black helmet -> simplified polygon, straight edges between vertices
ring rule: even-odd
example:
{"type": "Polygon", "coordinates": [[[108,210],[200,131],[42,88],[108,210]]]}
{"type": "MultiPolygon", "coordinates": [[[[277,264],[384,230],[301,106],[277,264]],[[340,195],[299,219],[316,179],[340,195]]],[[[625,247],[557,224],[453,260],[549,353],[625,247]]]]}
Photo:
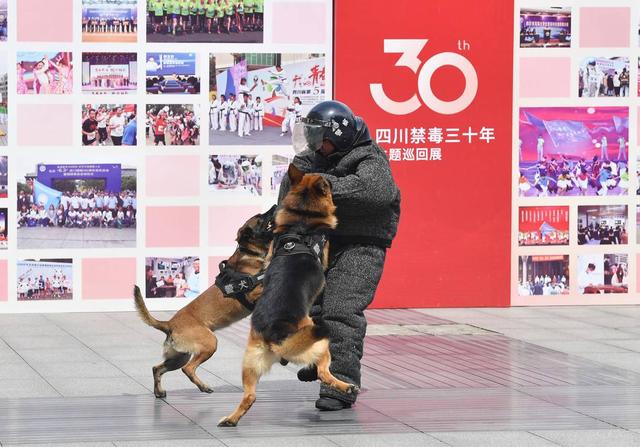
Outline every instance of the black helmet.
{"type": "Polygon", "coordinates": [[[354,142],[357,131],[356,118],[350,108],[343,103],[331,100],[322,102],[313,107],[302,121],[307,129],[306,133],[308,141],[314,134],[320,145],[323,140],[329,140],[335,147],[338,151],[350,148],[354,142]],[[316,128],[315,132],[311,129],[316,128]]]}

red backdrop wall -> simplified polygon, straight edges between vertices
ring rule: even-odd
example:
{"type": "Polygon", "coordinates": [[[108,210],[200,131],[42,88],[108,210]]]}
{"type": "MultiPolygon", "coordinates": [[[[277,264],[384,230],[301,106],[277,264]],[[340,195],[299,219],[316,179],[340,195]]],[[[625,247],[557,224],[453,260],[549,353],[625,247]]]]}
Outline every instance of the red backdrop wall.
{"type": "MultiPolygon", "coordinates": [[[[441,149],[442,161],[401,160],[392,162],[394,175],[402,192],[402,211],[399,233],[389,253],[383,279],[374,303],[375,307],[456,307],[509,305],[510,245],[513,37],[513,3],[499,0],[461,3],[449,0],[430,0],[426,2],[411,0],[344,0],[335,2],[334,81],[336,98],[350,105],[357,114],[363,116],[375,137],[376,129],[447,128],[476,132],[483,127],[494,129],[496,139],[490,142],[463,139],[461,143],[426,143],[418,146],[441,149]],[[429,39],[418,57],[422,63],[438,52],[455,52],[469,59],[477,74],[478,87],[475,99],[464,111],[449,115],[435,113],[423,103],[419,109],[406,115],[394,115],[386,112],[372,99],[370,83],[382,83],[387,96],[397,101],[405,100],[417,92],[417,76],[410,68],[394,66],[400,54],[384,54],[384,39],[429,39]]],[[[431,87],[436,96],[445,101],[455,100],[465,88],[464,77],[458,69],[447,66],[436,70],[431,81],[431,87]]],[[[411,147],[417,149],[417,144],[380,144],[386,149],[411,147]]]]}

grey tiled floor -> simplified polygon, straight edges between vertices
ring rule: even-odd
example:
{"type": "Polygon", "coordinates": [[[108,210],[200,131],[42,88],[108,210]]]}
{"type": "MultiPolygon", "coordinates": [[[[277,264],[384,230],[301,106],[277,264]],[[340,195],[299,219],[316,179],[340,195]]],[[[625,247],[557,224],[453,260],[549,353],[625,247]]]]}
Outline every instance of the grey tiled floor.
{"type": "MultiPolygon", "coordinates": [[[[164,334],[143,325],[134,313],[0,315],[0,444],[6,445],[175,446],[386,446],[640,446],[640,307],[613,306],[609,307],[475,309],[375,310],[366,313],[370,325],[363,362],[363,392],[355,408],[336,413],[320,413],[313,407],[319,385],[297,382],[294,367],[276,366],[258,387],[258,401],[236,429],[217,429],[216,422],[236,405],[240,397],[240,364],[248,326],[247,320],[219,333],[219,351],[198,373],[216,390],[212,395],[199,393],[180,371],[166,374],[163,381],[169,395],[164,401],[153,398],[150,368],[159,361],[164,334]]],[[[159,318],[169,317],[170,313],[158,313],[159,318]]]]}

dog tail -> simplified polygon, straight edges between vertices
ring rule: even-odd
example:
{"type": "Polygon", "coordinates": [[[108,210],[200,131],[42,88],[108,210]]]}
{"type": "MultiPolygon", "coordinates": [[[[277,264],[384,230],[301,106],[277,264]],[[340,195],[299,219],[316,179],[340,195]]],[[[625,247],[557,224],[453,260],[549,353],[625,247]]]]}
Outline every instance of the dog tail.
{"type": "Polygon", "coordinates": [[[169,325],[167,321],[160,321],[154,318],[149,312],[145,304],[140,290],[137,284],[134,288],[134,299],[136,308],[139,315],[143,322],[150,326],[155,328],[167,334],[171,333],[169,325]]]}
{"type": "MultiPolygon", "coordinates": [[[[314,317],[314,324],[302,327],[278,344],[271,344],[271,350],[281,357],[290,360],[305,353],[311,348],[314,343],[324,339],[328,339],[329,333],[329,329],[323,320],[314,317]]],[[[303,363],[314,363],[313,361],[303,363]]]]}

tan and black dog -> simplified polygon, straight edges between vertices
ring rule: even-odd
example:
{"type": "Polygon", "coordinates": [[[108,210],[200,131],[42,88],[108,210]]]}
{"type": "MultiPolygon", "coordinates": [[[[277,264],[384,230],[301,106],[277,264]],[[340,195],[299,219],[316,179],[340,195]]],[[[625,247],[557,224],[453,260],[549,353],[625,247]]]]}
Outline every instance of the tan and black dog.
{"type": "MultiPolygon", "coordinates": [[[[135,286],[134,291],[135,305],[142,320],[147,324],[167,334],[163,351],[165,361],[153,367],[154,393],[157,398],[167,397],[161,385],[161,378],[164,373],[180,368],[195,385],[203,392],[211,393],[213,390],[196,375],[196,369],[213,355],[217,348],[217,339],[213,331],[226,327],[244,318],[250,314],[252,306],[262,293],[262,284],[254,284],[255,288],[242,295],[245,301],[228,298],[216,284],[210,287],[178,312],[168,321],[160,321],[151,316],[145,304],[139,288],[135,286]]],[[[273,237],[272,229],[274,208],[268,212],[251,217],[238,231],[236,240],[238,244],[236,251],[226,262],[226,267],[240,274],[257,275],[263,270],[270,243],[273,237]]]]}
{"type": "Polygon", "coordinates": [[[330,184],[320,175],[303,173],[291,164],[288,173],[292,187],[275,214],[274,239],[270,246],[263,283],[263,292],[252,315],[249,338],[243,361],[242,377],[244,392],[243,399],[233,413],[219,421],[219,426],[236,426],[240,418],[250,409],[256,398],[256,386],[261,376],[268,372],[273,364],[284,359],[299,365],[316,365],[319,379],[324,383],[346,393],[355,393],[359,391],[357,386],[342,381],[333,376],[329,370],[331,359],[329,348],[328,329],[322,320],[310,318],[309,313],[312,305],[325,287],[325,272],[328,262],[328,245],[324,236],[337,226],[337,222],[330,184]]]}

